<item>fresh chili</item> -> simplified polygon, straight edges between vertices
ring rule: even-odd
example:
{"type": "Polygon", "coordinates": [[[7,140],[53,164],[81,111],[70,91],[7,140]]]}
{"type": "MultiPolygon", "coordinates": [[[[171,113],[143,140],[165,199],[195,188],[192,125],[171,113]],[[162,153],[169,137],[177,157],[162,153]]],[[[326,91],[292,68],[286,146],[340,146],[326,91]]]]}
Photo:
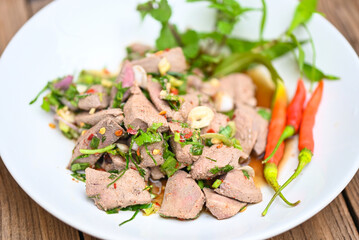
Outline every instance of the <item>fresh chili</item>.
{"type": "Polygon", "coordinates": [[[276,197],[281,194],[281,191],[299,175],[303,169],[311,160],[312,156],[314,152],[314,146],[313,129],[315,122],[315,117],[319,107],[322,97],[324,85],[323,79],[314,92],[303,113],[303,116],[300,128],[299,137],[299,142],[298,147],[300,151],[298,158],[299,161],[298,166],[294,173],[276,192],[268,204],[266,208],[261,215],[265,216],[269,208],[273,202],[276,197]]]}
{"type": "MultiPolygon", "coordinates": [[[[282,81],[278,81],[274,98],[272,110],[272,114],[268,132],[265,158],[267,158],[272,151],[275,147],[285,127],[286,117],[286,112],[287,98],[285,89],[284,85],[282,81]]],[[[284,143],[281,143],[278,150],[270,160],[265,164],[264,169],[264,176],[269,185],[276,191],[278,190],[280,186],[277,181],[278,171],[278,167],[279,163],[282,158],[284,151],[284,143]]],[[[290,203],[280,192],[280,196],[289,206],[294,206],[298,204],[298,202],[294,203],[290,203]]]]}
{"type": "Polygon", "coordinates": [[[303,109],[306,97],[306,90],[303,82],[301,78],[298,82],[296,91],[295,95],[292,100],[287,109],[287,113],[286,126],[283,131],[275,147],[269,156],[265,158],[266,159],[262,162],[264,163],[268,162],[274,155],[280,146],[286,139],[291,137],[295,134],[297,133],[302,117],[303,109]]]}

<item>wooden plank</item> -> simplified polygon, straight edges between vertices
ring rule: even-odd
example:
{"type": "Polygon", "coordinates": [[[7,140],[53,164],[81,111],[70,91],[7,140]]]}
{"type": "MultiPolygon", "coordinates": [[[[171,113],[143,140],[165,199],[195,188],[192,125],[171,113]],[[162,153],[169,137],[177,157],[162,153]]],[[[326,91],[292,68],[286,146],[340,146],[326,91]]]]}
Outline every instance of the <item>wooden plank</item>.
{"type": "Polygon", "coordinates": [[[0,186],[2,186],[0,189],[1,217],[1,239],[79,239],[78,231],[62,222],[45,211],[37,204],[19,187],[6,168],[1,159],[0,160],[0,186]]]}
{"type": "Polygon", "coordinates": [[[1,0],[0,3],[0,54],[1,54],[10,40],[13,36],[26,21],[28,18],[28,11],[27,6],[25,0],[1,0]]]}
{"type": "Polygon", "coordinates": [[[51,0],[28,0],[29,2],[30,10],[32,15],[33,15],[44,7],[51,2],[53,1],[51,0]]]}
{"type": "Polygon", "coordinates": [[[319,213],[299,226],[272,239],[279,240],[304,239],[359,239],[359,235],[344,200],[343,196],[339,195],[332,203],[319,213]]]}

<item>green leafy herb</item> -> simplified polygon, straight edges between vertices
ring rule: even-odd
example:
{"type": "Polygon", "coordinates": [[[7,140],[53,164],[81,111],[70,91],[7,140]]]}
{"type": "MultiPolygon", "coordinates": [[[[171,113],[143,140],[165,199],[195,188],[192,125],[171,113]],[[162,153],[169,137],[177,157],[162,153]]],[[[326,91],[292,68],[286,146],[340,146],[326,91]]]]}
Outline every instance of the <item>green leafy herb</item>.
{"type": "Polygon", "coordinates": [[[152,205],[152,203],[148,203],[150,204],[141,204],[129,206],[125,208],[122,208],[121,211],[134,211],[138,210],[147,209],[151,207],[152,205]]]}
{"type": "Polygon", "coordinates": [[[204,188],[204,182],[202,180],[198,180],[197,183],[201,190],[202,189],[204,188]]]}
{"type": "Polygon", "coordinates": [[[104,134],[101,139],[102,144],[106,139],[106,136],[104,134]]]}
{"type": "Polygon", "coordinates": [[[168,4],[167,0],[162,0],[158,1],[154,0],[152,2],[152,0],[145,3],[137,5],[137,9],[140,13],[142,18],[144,18],[149,13],[152,17],[160,22],[165,23],[170,19],[171,15],[171,9],[169,5],[168,4]]]}
{"type": "Polygon", "coordinates": [[[90,147],[93,149],[97,149],[99,145],[100,139],[98,137],[94,136],[93,136],[92,140],[91,138],[90,147]]]}
{"type": "Polygon", "coordinates": [[[105,212],[108,214],[117,214],[118,213],[120,209],[119,208],[116,208],[108,210],[105,212]]]}
{"type": "Polygon", "coordinates": [[[209,170],[209,172],[215,175],[216,174],[220,172],[228,172],[234,169],[234,167],[228,164],[229,165],[227,165],[224,167],[220,168],[217,166],[216,166],[213,168],[209,170]]]}
{"type": "Polygon", "coordinates": [[[138,133],[135,137],[134,135],[134,140],[138,146],[141,146],[150,144],[163,141],[162,140],[161,135],[158,133],[148,128],[146,132],[140,129],[138,132],[138,133]]]}
{"type": "Polygon", "coordinates": [[[150,126],[150,130],[155,131],[157,131],[159,127],[160,127],[164,124],[162,123],[154,123],[150,126]]]}
{"type": "Polygon", "coordinates": [[[99,84],[101,83],[101,79],[103,79],[99,76],[97,76],[93,74],[88,71],[82,70],[84,71],[81,71],[78,77],[77,81],[78,83],[82,83],[86,85],[90,85],[99,84]]]}
{"type": "Polygon", "coordinates": [[[114,174],[114,173],[109,176],[109,177],[112,181],[113,178],[115,178],[112,182],[107,185],[107,189],[108,188],[117,181],[124,175],[127,170],[127,168],[122,170],[121,170],[120,174],[116,175],[118,174],[114,174]]]}
{"type": "Polygon", "coordinates": [[[85,182],[86,182],[86,174],[82,173],[78,173],[76,172],[72,174],[71,175],[71,176],[80,181],[85,182]]]}
{"type": "Polygon", "coordinates": [[[212,184],[212,188],[215,189],[219,187],[221,185],[223,181],[220,179],[218,179],[212,184]]]}
{"type": "Polygon", "coordinates": [[[119,224],[119,226],[123,226],[122,225],[133,220],[139,212],[141,210],[136,210],[132,217],[131,218],[127,220],[122,222],[122,223],[119,224]]]}
{"type": "Polygon", "coordinates": [[[315,12],[316,12],[317,0],[302,0],[298,5],[295,11],[294,16],[290,25],[287,32],[288,35],[292,33],[292,31],[298,27],[300,25],[305,23],[310,20],[310,19],[315,12]]]}
{"type": "Polygon", "coordinates": [[[297,45],[298,50],[299,54],[297,59],[298,61],[299,69],[302,75],[303,70],[303,67],[305,59],[305,53],[301,45],[298,41],[295,35],[294,34],[290,34],[290,36],[295,44],[297,45]]]}
{"type": "Polygon", "coordinates": [[[88,163],[74,163],[76,164],[72,164],[71,167],[71,171],[75,172],[77,171],[84,170],[91,165],[88,163]]]}
{"type": "Polygon", "coordinates": [[[167,156],[169,157],[165,158],[165,162],[161,165],[161,169],[165,172],[168,177],[170,177],[179,169],[180,165],[180,163],[172,156],[167,156]]]}
{"type": "Polygon", "coordinates": [[[83,158],[89,157],[89,154],[82,154],[84,155],[80,155],[73,159],[71,163],[71,165],[77,160],[83,158]]]}
{"type": "Polygon", "coordinates": [[[112,144],[110,145],[100,149],[80,149],[79,151],[83,154],[88,154],[92,155],[90,154],[104,153],[111,150],[115,148],[117,146],[114,144],[112,144]]]}
{"type": "Polygon", "coordinates": [[[163,24],[161,29],[160,34],[156,41],[156,46],[158,50],[163,50],[168,48],[172,48],[178,46],[178,44],[171,30],[171,26],[168,24],[163,24]]]}
{"type": "Polygon", "coordinates": [[[36,102],[37,100],[41,95],[43,93],[47,90],[48,90],[49,86],[50,83],[51,85],[51,82],[48,82],[45,86],[36,96],[32,101],[30,101],[29,105],[30,103],[30,105],[36,102]]]}
{"type": "Polygon", "coordinates": [[[339,80],[340,78],[336,76],[324,74],[322,71],[315,67],[307,63],[304,63],[304,65],[303,70],[306,77],[310,80],[315,82],[319,81],[323,79],[332,80],[339,80]]]}
{"type": "Polygon", "coordinates": [[[121,105],[124,94],[129,88],[123,88],[122,86],[122,82],[121,82],[117,84],[115,84],[115,86],[117,89],[117,90],[113,103],[112,107],[115,108],[119,108],[121,105]]]}
{"type": "Polygon", "coordinates": [[[204,146],[202,143],[197,143],[199,144],[192,144],[191,148],[190,149],[190,153],[195,156],[197,156],[202,155],[204,146]]]}
{"type": "Polygon", "coordinates": [[[271,119],[271,113],[265,109],[263,108],[259,108],[261,109],[258,109],[257,113],[263,118],[268,121],[271,119]]]}
{"type": "Polygon", "coordinates": [[[218,161],[209,157],[205,157],[208,159],[214,162],[216,162],[218,161]]]}
{"type": "Polygon", "coordinates": [[[84,129],[89,129],[93,126],[92,125],[85,123],[84,124],[82,127],[84,129]]]}
{"type": "Polygon", "coordinates": [[[183,49],[184,55],[188,58],[195,58],[198,54],[200,49],[199,40],[200,40],[198,35],[196,31],[191,30],[187,30],[184,34],[181,35],[181,40],[183,45],[184,45],[183,49]]]}
{"type": "Polygon", "coordinates": [[[247,179],[250,179],[250,175],[249,174],[246,170],[242,170],[242,171],[244,175],[247,179]]]}

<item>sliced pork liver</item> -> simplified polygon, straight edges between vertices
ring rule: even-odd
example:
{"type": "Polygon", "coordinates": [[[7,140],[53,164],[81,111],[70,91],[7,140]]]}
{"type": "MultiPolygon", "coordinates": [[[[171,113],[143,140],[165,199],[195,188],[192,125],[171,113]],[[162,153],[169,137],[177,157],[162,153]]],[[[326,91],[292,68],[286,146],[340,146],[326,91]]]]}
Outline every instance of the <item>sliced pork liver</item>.
{"type": "Polygon", "coordinates": [[[237,104],[238,103],[243,103],[251,106],[255,106],[256,104],[255,91],[255,86],[250,77],[244,74],[236,73],[234,73],[220,79],[220,84],[219,91],[222,91],[228,94],[234,98],[234,102],[237,104]]]}
{"type": "Polygon", "coordinates": [[[148,79],[148,82],[147,89],[149,93],[152,103],[154,104],[158,111],[166,111],[166,115],[168,118],[172,118],[174,113],[173,114],[173,110],[170,107],[167,101],[160,99],[160,93],[162,89],[161,85],[157,82],[155,82],[151,79],[148,79]]]}
{"type": "Polygon", "coordinates": [[[253,119],[254,121],[254,130],[257,131],[257,137],[256,142],[253,149],[256,154],[256,155],[260,155],[265,151],[267,135],[268,133],[268,126],[269,122],[261,116],[260,116],[256,111],[253,119]]]}
{"type": "Polygon", "coordinates": [[[254,124],[254,117],[256,113],[254,109],[250,107],[243,104],[240,104],[234,112],[235,117],[234,120],[236,128],[236,131],[235,138],[238,139],[243,149],[243,152],[247,155],[243,158],[248,158],[254,146],[257,139],[258,133],[255,129],[254,124]]]}
{"type": "Polygon", "coordinates": [[[163,141],[159,142],[158,142],[151,144],[148,145],[147,148],[151,155],[151,156],[148,154],[145,146],[140,146],[139,148],[142,159],[140,166],[143,167],[153,167],[162,165],[164,163],[163,154],[164,149],[163,146],[163,141]],[[152,156],[155,160],[157,164],[157,166],[151,157],[152,156]],[[159,150],[159,153],[156,153],[157,150],[159,150]]]}
{"type": "Polygon", "coordinates": [[[143,178],[139,174],[139,173],[131,169],[127,170],[122,177],[117,180],[115,185],[113,184],[108,187],[108,186],[114,179],[109,178],[111,174],[106,172],[100,171],[95,170],[90,168],[85,169],[86,177],[86,193],[88,197],[92,198],[95,202],[96,206],[100,209],[105,210],[111,209],[119,207],[122,208],[133,205],[150,203],[151,201],[150,193],[146,190],[144,190],[146,184],[143,178]]]}
{"type": "Polygon", "coordinates": [[[115,118],[115,120],[119,125],[123,120],[123,114],[122,110],[118,108],[116,108],[112,109],[102,110],[93,114],[88,114],[90,113],[84,112],[80,113],[75,116],[75,121],[78,126],[80,126],[83,124],[88,124],[92,126],[96,124],[106,117],[111,117],[115,118]]]}
{"type": "Polygon", "coordinates": [[[215,193],[216,192],[224,196],[232,198],[238,200],[242,202],[251,203],[257,203],[262,201],[262,194],[259,188],[256,187],[252,178],[253,177],[249,177],[249,179],[244,175],[243,170],[235,169],[227,173],[222,182],[219,188],[215,189],[215,193]]]}
{"type": "Polygon", "coordinates": [[[207,133],[208,131],[218,133],[221,127],[226,127],[228,124],[229,119],[228,116],[225,115],[220,113],[216,113],[215,112],[214,117],[209,126],[202,129],[201,132],[203,134],[207,133]]]}
{"type": "Polygon", "coordinates": [[[87,91],[89,95],[83,98],[79,99],[78,106],[80,109],[88,111],[89,110],[93,108],[98,109],[102,109],[106,108],[109,104],[109,101],[107,93],[105,88],[101,85],[94,85],[87,91]]]}
{"type": "Polygon", "coordinates": [[[126,127],[132,126],[136,130],[141,129],[145,131],[148,127],[152,126],[153,123],[162,123],[163,125],[157,129],[160,133],[168,130],[168,124],[165,117],[160,115],[158,111],[154,108],[150,101],[142,94],[141,90],[138,89],[137,91],[132,91],[139,94],[133,94],[128,100],[124,106],[124,116],[125,114],[124,122],[126,127]]]}
{"type": "Polygon", "coordinates": [[[153,54],[149,56],[142,59],[136,60],[131,62],[133,66],[134,65],[138,65],[142,66],[145,70],[146,72],[151,73],[159,73],[158,66],[159,63],[162,58],[166,58],[170,65],[171,66],[169,71],[182,73],[183,72],[187,69],[187,65],[185,57],[181,48],[177,47],[164,52],[161,54],[153,54]]]}
{"type": "Polygon", "coordinates": [[[242,155],[241,151],[237,149],[232,147],[228,147],[224,145],[220,148],[216,148],[220,145],[214,145],[210,147],[204,147],[202,154],[196,162],[192,165],[190,173],[194,179],[206,179],[211,178],[215,176],[223,174],[222,170],[215,174],[211,173],[210,170],[217,167],[222,168],[228,165],[235,167],[239,166],[239,159],[242,155]]]}
{"type": "Polygon", "coordinates": [[[203,191],[205,195],[206,201],[206,206],[213,216],[220,220],[224,219],[229,218],[237,214],[241,209],[247,205],[247,204],[215,193],[212,189],[206,188],[204,188],[203,191]]]}
{"type": "Polygon", "coordinates": [[[157,167],[152,167],[150,168],[151,178],[154,180],[158,180],[164,178],[165,176],[160,169],[160,167],[156,166],[157,167]]]}
{"type": "Polygon", "coordinates": [[[73,152],[69,166],[70,166],[72,162],[77,163],[87,162],[94,165],[99,158],[100,158],[102,154],[93,154],[88,156],[84,158],[80,158],[74,161],[78,157],[81,155],[80,149],[91,149],[90,145],[92,138],[96,137],[100,139],[99,143],[98,148],[103,148],[117,141],[121,136],[118,136],[114,133],[118,130],[124,132],[123,128],[116,122],[115,118],[111,117],[107,117],[85,132],[85,134],[79,137],[74,148],[73,152]],[[107,129],[103,135],[98,132],[102,128],[107,129]],[[104,139],[104,141],[101,140],[104,139]]]}
{"type": "Polygon", "coordinates": [[[204,195],[199,187],[195,181],[191,178],[189,174],[179,169],[173,176],[168,179],[165,190],[164,197],[159,213],[161,216],[168,217],[175,217],[181,219],[193,219],[197,217],[202,209],[204,202],[204,195]]]}
{"type": "MultiPolygon", "coordinates": [[[[195,156],[191,154],[190,150],[192,146],[193,145],[186,145],[182,147],[180,143],[176,142],[175,142],[173,137],[171,137],[170,141],[170,145],[175,155],[178,162],[185,163],[186,165],[191,164],[192,164],[192,162],[197,160],[199,156],[195,156]]],[[[170,122],[169,125],[172,136],[173,135],[177,132],[181,133],[182,134],[187,134],[191,132],[193,132],[193,130],[189,128],[182,128],[181,123],[175,122],[170,122]]]]}

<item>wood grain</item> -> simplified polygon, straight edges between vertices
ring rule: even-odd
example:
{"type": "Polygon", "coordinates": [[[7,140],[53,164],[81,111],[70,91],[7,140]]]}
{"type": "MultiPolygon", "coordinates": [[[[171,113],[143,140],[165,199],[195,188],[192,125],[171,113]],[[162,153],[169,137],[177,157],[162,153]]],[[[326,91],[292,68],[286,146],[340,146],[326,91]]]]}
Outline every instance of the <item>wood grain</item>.
{"type": "Polygon", "coordinates": [[[45,211],[28,196],[18,185],[7,170],[3,162],[0,160],[0,186],[2,186],[0,189],[1,222],[1,235],[2,239],[71,239],[75,239],[79,238],[78,231],[62,222],[45,211]]]}
{"type": "MultiPolygon", "coordinates": [[[[96,238],[80,232],[75,229],[68,226],[45,211],[31,199],[26,194],[17,184],[6,169],[0,157],[0,187],[0,208],[0,213],[1,239],[83,239],[92,240],[96,238]]],[[[337,197],[332,203],[315,216],[304,223],[293,229],[271,239],[359,239],[358,233],[359,197],[359,172],[347,187],[342,194],[337,197]]],[[[16,32],[26,21],[30,17],[52,0],[0,0],[0,55],[11,38],[16,32]]],[[[359,53],[359,28],[356,26],[359,21],[359,0],[319,0],[319,10],[325,14],[328,20],[332,22],[343,34],[353,46],[357,53],[359,53]]]]}

